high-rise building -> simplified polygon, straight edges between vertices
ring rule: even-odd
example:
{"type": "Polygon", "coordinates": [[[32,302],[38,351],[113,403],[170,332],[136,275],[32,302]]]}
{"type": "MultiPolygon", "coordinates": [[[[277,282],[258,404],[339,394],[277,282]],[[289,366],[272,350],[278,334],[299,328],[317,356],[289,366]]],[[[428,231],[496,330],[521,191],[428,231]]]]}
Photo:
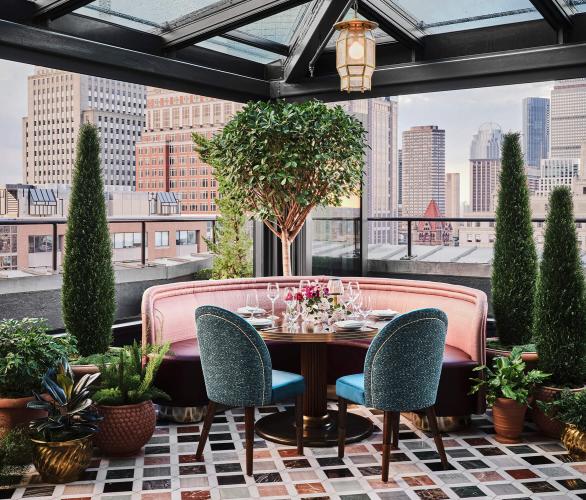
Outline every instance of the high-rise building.
{"type": "Polygon", "coordinates": [[[571,187],[576,179],[580,177],[580,159],[560,158],[551,158],[541,160],[541,173],[539,181],[539,188],[536,194],[543,195],[548,195],[554,187],[562,185],[571,187]]]}
{"type": "Polygon", "coordinates": [[[136,145],[137,168],[137,191],[172,192],[181,200],[181,212],[185,214],[208,214],[216,212],[217,185],[210,166],[202,162],[195,150],[191,133],[196,132],[209,138],[223,127],[242,105],[237,103],[195,95],[153,88],[149,88],[147,94],[146,124],[140,142],[136,145]]]}
{"type": "MultiPolygon", "coordinates": [[[[361,120],[366,130],[369,147],[366,151],[365,168],[366,168],[365,185],[367,191],[368,217],[392,217],[398,215],[398,186],[396,181],[397,177],[397,119],[398,101],[393,98],[377,98],[372,99],[345,101],[339,103],[346,111],[361,120]]],[[[396,244],[398,236],[398,226],[396,222],[381,222],[368,223],[368,242],[372,244],[381,243],[396,244]]]]}
{"type": "Polygon", "coordinates": [[[446,203],[445,196],[445,130],[439,128],[435,125],[415,126],[403,132],[402,147],[402,216],[423,216],[431,200],[434,200],[441,214],[445,214],[446,203]]]}
{"type": "Polygon", "coordinates": [[[471,208],[473,212],[489,212],[494,210],[493,196],[497,189],[501,165],[501,155],[502,133],[500,126],[494,123],[486,123],[480,126],[479,130],[473,137],[470,149],[470,165],[471,173],[470,177],[471,189],[471,208]]]}
{"type": "Polygon", "coordinates": [[[145,87],[141,85],[40,67],[28,79],[28,115],[23,118],[23,179],[26,184],[70,184],[72,179],[77,137],[81,124],[88,122],[97,126],[101,145],[100,156],[106,190],[131,190],[135,188],[135,144],[139,139],[144,123],[145,101],[145,87]]]}
{"type": "Polygon", "coordinates": [[[461,216],[460,201],[460,173],[446,173],[446,217],[451,218],[457,218],[461,216]]]}
{"type": "Polygon", "coordinates": [[[403,210],[402,209],[402,149],[398,150],[397,174],[398,199],[398,203],[399,211],[403,210]]]}
{"type": "Polygon", "coordinates": [[[586,78],[580,78],[556,82],[551,92],[551,158],[580,158],[582,145],[586,137],[586,78]]]}
{"type": "Polygon", "coordinates": [[[548,157],[549,153],[549,144],[550,102],[548,98],[531,97],[523,99],[522,103],[523,113],[523,123],[522,146],[526,165],[530,167],[539,167],[541,160],[548,157]]]}

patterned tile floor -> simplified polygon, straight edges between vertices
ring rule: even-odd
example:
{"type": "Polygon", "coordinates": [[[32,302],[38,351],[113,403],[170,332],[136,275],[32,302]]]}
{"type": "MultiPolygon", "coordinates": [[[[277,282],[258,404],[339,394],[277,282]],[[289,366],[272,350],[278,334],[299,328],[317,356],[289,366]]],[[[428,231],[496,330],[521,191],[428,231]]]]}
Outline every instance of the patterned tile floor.
{"type": "MultiPolygon", "coordinates": [[[[442,470],[431,438],[402,418],[400,449],[392,453],[390,475],[392,479],[385,485],[380,480],[382,414],[359,407],[351,407],[350,410],[370,417],[378,428],[368,440],[347,447],[347,456],[339,461],[335,449],[307,449],[304,457],[296,456],[295,450],[255,438],[254,478],[243,474],[243,410],[234,410],[216,415],[205,453],[205,463],[195,463],[194,454],[201,425],[160,425],[141,456],[129,459],[95,459],[80,481],[66,485],[44,485],[35,473],[25,476],[20,487],[0,490],[0,499],[41,498],[80,500],[172,500],[252,498],[339,499],[350,500],[383,499],[392,500],[423,499],[430,500],[468,498],[563,499],[586,499],[586,462],[574,461],[559,443],[543,438],[527,426],[522,445],[499,445],[493,438],[493,430],[489,417],[474,418],[472,428],[444,435],[444,441],[452,469],[447,471],[442,470]]],[[[276,407],[257,410],[257,416],[281,409],[276,407]]]]}

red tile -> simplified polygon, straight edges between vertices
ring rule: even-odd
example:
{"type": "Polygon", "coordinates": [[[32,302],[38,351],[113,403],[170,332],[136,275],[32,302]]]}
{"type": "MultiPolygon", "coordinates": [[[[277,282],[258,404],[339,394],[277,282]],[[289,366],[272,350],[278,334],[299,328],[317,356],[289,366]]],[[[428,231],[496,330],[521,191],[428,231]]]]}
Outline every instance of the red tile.
{"type": "Polygon", "coordinates": [[[355,453],[357,454],[368,453],[368,449],[363,445],[349,445],[345,447],[346,454],[351,454],[355,453]]]}
{"type": "Polygon", "coordinates": [[[141,499],[142,500],[171,500],[173,495],[169,492],[166,493],[148,493],[142,494],[141,499]]]}
{"type": "Polygon", "coordinates": [[[428,476],[424,475],[420,476],[407,476],[401,477],[408,485],[412,487],[419,486],[428,486],[437,484],[428,476]]]}
{"type": "Polygon", "coordinates": [[[199,426],[195,425],[194,426],[190,426],[178,427],[177,429],[177,433],[198,433],[199,431],[199,426]]]}
{"type": "Polygon", "coordinates": [[[170,457],[168,456],[145,456],[144,461],[144,465],[166,465],[170,463],[170,457]]]}
{"type": "Polygon", "coordinates": [[[303,494],[324,493],[325,489],[321,483],[317,483],[304,483],[294,484],[295,488],[300,495],[303,494]]]}
{"type": "Polygon", "coordinates": [[[504,479],[500,474],[495,471],[489,471],[487,472],[475,472],[471,473],[476,477],[476,479],[481,482],[498,481],[504,479]]]}
{"type": "Polygon", "coordinates": [[[528,469],[513,469],[509,470],[506,470],[507,473],[514,478],[520,480],[525,479],[529,479],[538,477],[538,475],[528,469]]]}
{"type": "Polygon", "coordinates": [[[391,479],[387,482],[386,483],[379,479],[369,479],[368,482],[372,489],[378,490],[379,489],[388,489],[397,488],[399,487],[397,483],[393,480],[391,479]]]}
{"type": "Polygon", "coordinates": [[[253,450],[253,458],[256,459],[270,458],[271,457],[270,452],[268,449],[260,449],[256,450],[253,450]]]}
{"type": "Polygon", "coordinates": [[[573,468],[577,471],[586,474],[586,464],[579,464],[577,465],[572,465],[572,469],[573,468]]]}
{"type": "Polygon", "coordinates": [[[190,463],[197,462],[196,455],[194,454],[182,454],[184,455],[179,455],[179,463],[190,463]]]}
{"type": "Polygon", "coordinates": [[[266,485],[262,486],[258,486],[259,495],[262,497],[275,496],[289,496],[286,486],[282,485],[266,485]]]}
{"type": "Polygon", "coordinates": [[[181,500],[207,500],[211,499],[211,494],[209,490],[193,490],[189,491],[181,491],[181,500]]]}
{"type": "Polygon", "coordinates": [[[293,457],[298,456],[298,454],[296,449],[279,449],[278,452],[281,457],[293,457]]]}

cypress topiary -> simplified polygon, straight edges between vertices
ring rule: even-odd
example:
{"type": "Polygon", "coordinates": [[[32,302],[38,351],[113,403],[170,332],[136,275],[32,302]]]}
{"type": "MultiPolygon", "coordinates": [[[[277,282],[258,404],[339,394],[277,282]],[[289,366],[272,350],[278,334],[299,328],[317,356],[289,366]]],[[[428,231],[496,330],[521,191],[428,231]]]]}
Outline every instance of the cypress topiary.
{"type": "Polygon", "coordinates": [[[551,374],[551,383],[560,386],[584,385],[586,357],[586,312],[584,276],[577,239],[573,210],[572,194],[567,186],[553,188],[549,200],[549,210],[546,221],[543,253],[537,290],[534,332],[540,369],[551,374]]]}
{"type": "Polygon", "coordinates": [[[518,133],[509,133],[504,136],[502,147],[502,161],[496,218],[494,254],[492,269],[492,295],[493,309],[499,341],[502,346],[510,347],[530,343],[532,336],[532,326],[537,275],[537,257],[533,235],[528,189],[523,157],[518,133]]]}
{"type": "Polygon", "coordinates": [[[77,337],[79,353],[83,356],[105,352],[111,344],[112,337],[111,328],[114,320],[115,308],[115,283],[110,239],[100,160],[100,143],[96,127],[85,123],[80,129],[77,145],[77,151],[69,209],[63,266],[62,307],[62,314],[67,331],[77,337]]]}

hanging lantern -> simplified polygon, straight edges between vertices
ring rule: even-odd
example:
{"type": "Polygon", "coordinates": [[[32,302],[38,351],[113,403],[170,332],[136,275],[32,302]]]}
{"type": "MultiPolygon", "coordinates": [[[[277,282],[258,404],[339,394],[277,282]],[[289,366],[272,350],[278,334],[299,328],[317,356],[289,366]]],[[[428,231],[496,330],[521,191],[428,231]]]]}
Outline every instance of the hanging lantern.
{"type": "Polygon", "coordinates": [[[349,93],[353,91],[364,92],[371,89],[371,81],[375,68],[375,49],[376,45],[373,30],[378,27],[377,23],[362,19],[358,19],[355,11],[355,18],[339,22],[334,25],[339,34],[336,44],[336,65],[341,81],[341,90],[349,93]]]}

